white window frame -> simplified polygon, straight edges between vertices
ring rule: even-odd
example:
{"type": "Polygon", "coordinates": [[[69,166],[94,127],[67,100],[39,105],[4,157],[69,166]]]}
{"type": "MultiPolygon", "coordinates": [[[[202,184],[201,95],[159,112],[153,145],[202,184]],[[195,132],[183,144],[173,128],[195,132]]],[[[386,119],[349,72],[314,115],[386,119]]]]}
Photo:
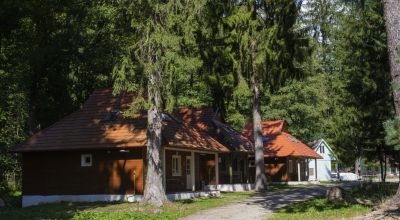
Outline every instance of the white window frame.
{"type": "Polygon", "coordinates": [[[181,156],[179,155],[172,155],[172,176],[181,176],[182,174],[181,160],[181,156]]]}
{"type": "Polygon", "coordinates": [[[93,163],[93,159],[92,154],[82,154],[81,157],[81,166],[84,167],[91,167],[93,163]],[[89,163],[87,162],[86,161],[87,158],[90,158],[90,162],[89,163]]]}
{"type": "Polygon", "coordinates": [[[186,175],[191,175],[191,156],[187,156],[186,158],[185,165],[186,171],[186,175]]]}
{"type": "Polygon", "coordinates": [[[293,173],[293,160],[289,159],[291,160],[288,160],[289,173],[293,173]]]}

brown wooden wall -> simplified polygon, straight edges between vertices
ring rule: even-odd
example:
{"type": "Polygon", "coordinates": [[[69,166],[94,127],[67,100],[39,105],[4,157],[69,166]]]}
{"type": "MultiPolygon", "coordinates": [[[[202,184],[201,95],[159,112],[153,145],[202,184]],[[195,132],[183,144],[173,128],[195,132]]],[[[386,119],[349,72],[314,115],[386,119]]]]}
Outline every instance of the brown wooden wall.
{"type": "Polygon", "coordinates": [[[221,161],[219,164],[219,183],[222,184],[234,184],[250,182],[251,181],[250,177],[251,173],[249,166],[248,154],[234,154],[230,153],[228,154],[220,154],[219,157],[221,161]],[[230,166],[232,169],[232,178],[231,180],[230,174],[230,170],[229,172],[230,166]]]}
{"type": "Polygon", "coordinates": [[[187,191],[186,182],[186,156],[191,156],[191,152],[182,151],[166,150],[165,153],[166,161],[165,159],[166,185],[166,191],[168,192],[172,192],[187,191]],[[181,157],[181,176],[172,176],[172,155],[180,155],[181,157]]]}
{"type": "Polygon", "coordinates": [[[196,178],[196,186],[211,185],[216,184],[215,162],[215,155],[213,154],[208,154],[196,153],[197,157],[196,158],[198,166],[197,167],[199,168],[197,174],[198,174],[198,178],[196,178]]]}
{"type": "Polygon", "coordinates": [[[265,161],[265,172],[267,176],[268,181],[277,182],[298,181],[298,170],[297,163],[300,162],[301,164],[301,172],[300,170],[301,181],[307,181],[307,177],[306,173],[307,165],[305,159],[299,158],[288,158],[284,157],[286,158],[266,158],[265,161]],[[289,159],[293,161],[293,168],[292,172],[289,172],[289,163],[288,161],[289,159]]]}
{"type": "Polygon", "coordinates": [[[143,171],[144,167],[143,160],[144,156],[143,148],[131,148],[129,153],[124,153],[117,151],[85,151],[49,152],[23,153],[23,179],[22,183],[24,195],[71,195],[94,194],[134,194],[134,181],[133,172],[136,172],[136,188],[135,193],[139,194],[143,193],[144,182],[143,179],[143,171]],[[92,154],[92,167],[81,167],[81,154],[92,154]]]}
{"type": "Polygon", "coordinates": [[[308,179],[306,175],[307,165],[306,160],[302,158],[291,158],[291,159],[293,162],[293,172],[291,173],[289,173],[289,177],[288,181],[298,181],[298,165],[296,164],[300,163],[300,180],[303,181],[307,181],[307,179],[308,179]]]}
{"type": "Polygon", "coordinates": [[[283,182],[288,181],[288,175],[287,171],[286,158],[268,158],[266,159],[265,160],[265,170],[267,177],[268,181],[277,182],[283,182]]]}

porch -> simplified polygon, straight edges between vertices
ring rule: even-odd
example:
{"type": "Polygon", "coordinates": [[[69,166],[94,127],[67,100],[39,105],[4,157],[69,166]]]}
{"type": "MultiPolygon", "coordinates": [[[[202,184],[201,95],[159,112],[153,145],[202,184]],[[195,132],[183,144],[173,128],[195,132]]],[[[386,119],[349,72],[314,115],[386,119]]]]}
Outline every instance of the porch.
{"type": "Polygon", "coordinates": [[[265,171],[267,178],[268,182],[301,182],[308,181],[309,179],[307,158],[297,157],[276,157],[272,158],[265,158],[265,171]]]}
{"type": "Polygon", "coordinates": [[[218,152],[212,152],[191,150],[172,148],[168,147],[163,150],[163,159],[164,179],[164,184],[167,194],[180,193],[190,191],[201,191],[208,185],[215,185],[219,183],[218,152]]]}

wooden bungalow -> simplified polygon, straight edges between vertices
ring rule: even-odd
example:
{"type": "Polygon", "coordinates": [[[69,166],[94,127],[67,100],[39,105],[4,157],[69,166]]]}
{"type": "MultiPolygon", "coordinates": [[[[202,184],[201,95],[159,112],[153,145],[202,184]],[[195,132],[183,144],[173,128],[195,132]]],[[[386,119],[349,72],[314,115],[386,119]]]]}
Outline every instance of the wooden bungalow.
{"type": "Polygon", "coordinates": [[[249,169],[249,159],[254,153],[254,148],[251,140],[220,120],[218,113],[211,108],[183,108],[175,111],[174,113],[175,117],[184,123],[201,131],[208,134],[220,143],[225,146],[230,150],[229,153],[220,153],[218,158],[219,168],[219,184],[233,184],[252,183],[250,178],[251,176],[249,169]]]}
{"type": "MultiPolygon", "coordinates": [[[[65,117],[51,126],[35,134],[24,143],[15,147],[14,152],[22,153],[22,164],[23,168],[22,181],[23,207],[47,202],[70,201],[112,201],[119,200],[138,201],[144,189],[146,170],[147,114],[143,111],[130,118],[126,118],[121,115],[123,111],[127,109],[133,98],[133,94],[125,94],[113,97],[111,89],[95,90],[84,104],[81,109],[65,117]]],[[[167,193],[202,190],[205,185],[220,184],[219,163],[220,159],[231,153],[230,147],[221,142],[207,132],[182,121],[178,117],[167,114],[162,114],[162,157],[164,172],[164,185],[167,193]]]]}
{"type": "MultiPolygon", "coordinates": [[[[308,166],[308,161],[311,159],[319,159],[322,157],[314,151],[314,150],[297,139],[290,134],[284,121],[282,120],[277,120],[275,121],[268,121],[262,122],[262,130],[264,149],[265,171],[268,181],[273,182],[305,181],[309,181],[308,166]]],[[[245,126],[243,134],[251,138],[253,134],[253,125],[250,123],[245,126]]],[[[255,173],[254,169],[251,173],[255,173]]]]}

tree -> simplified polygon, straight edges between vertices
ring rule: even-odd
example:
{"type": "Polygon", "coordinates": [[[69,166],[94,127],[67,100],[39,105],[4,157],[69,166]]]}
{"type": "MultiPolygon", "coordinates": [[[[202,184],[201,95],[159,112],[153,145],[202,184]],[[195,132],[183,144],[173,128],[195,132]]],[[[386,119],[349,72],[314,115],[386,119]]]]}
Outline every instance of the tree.
{"type": "Polygon", "coordinates": [[[384,16],[386,25],[388,48],[390,63],[390,70],[392,78],[393,94],[396,112],[396,116],[400,118],[400,91],[398,88],[400,84],[400,64],[399,60],[400,56],[399,57],[400,33],[400,13],[399,15],[400,7],[400,1],[396,0],[382,0],[384,8],[384,16]]]}
{"type": "MultiPolygon", "coordinates": [[[[310,51],[308,40],[297,26],[296,23],[300,6],[297,1],[289,0],[279,2],[266,0],[267,1],[244,1],[226,6],[225,16],[224,20],[227,26],[228,35],[225,40],[233,49],[236,53],[231,55],[233,60],[234,68],[239,74],[235,76],[237,88],[233,93],[236,100],[232,103],[237,106],[237,101],[242,101],[243,97],[247,97],[251,96],[252,101],[250,111],[252,115],[255,147],[256,179],[256,190],[264,190],[266,185],[266,180],[264,170],[264,156],[262,139],[261,116],[261,108],[263,93],[267,90],[274,91],[284,84],[288,79],[302,76],[304,72],[301,65],[308,57],[310,51]],[[243,85],[243,80],[247,83],[250,94],[246,92],[246,86],[243,85]],[[234,93],[239,93],[244,96],[242,97],[234,93]]],[[[239,109],[245,113],[246,111],[239,109]]]]}
{"type": "MultiPolygon", "coordinates": [[[[390,64],[390,71],[392,79],[393,95],[396,117],[400,117],[400,88],[399,90],[400,82],[400,64],[399,60],[400,56],[399,54],[400,52],[399,48],[400,42],[400,13],[399,15],[400,7],[400,1],[396,0],[382,0],[384,7],[384,14],[387,34],[388,44],[388,49],[390,64]]],[[[399,203],[400,201],[400,183],[398,189],[393,201],[399,203]]]]}
{"type": "Polygon", "coordinates": [[[120,64],[115,70],[114,75],[115,79],[114,90],[117,93],[124,91],[136,91],[138,95],[125,115],[130,116],[140,108],[146,107],[148,120],[147,129],[147,148],[146,152],[147,168],[143,202],[160,206],[167,201],[163,180],[162,157],[161,159],[162,127],[161,114],[163,110],[171,111],[175,104],[175,95],[181,79],[187,79],[188,75],[195,73],[201,64],[196,55],[197,50],[194,35],[197,28],[196,22],[198,14],[202,8],[202,1],[180,1],[144,1],[129,4],[133,34],[130,42],[126,45],[127,51],[120,64]],[[147,89],[147,95],[142,93],[147,89]]]}

